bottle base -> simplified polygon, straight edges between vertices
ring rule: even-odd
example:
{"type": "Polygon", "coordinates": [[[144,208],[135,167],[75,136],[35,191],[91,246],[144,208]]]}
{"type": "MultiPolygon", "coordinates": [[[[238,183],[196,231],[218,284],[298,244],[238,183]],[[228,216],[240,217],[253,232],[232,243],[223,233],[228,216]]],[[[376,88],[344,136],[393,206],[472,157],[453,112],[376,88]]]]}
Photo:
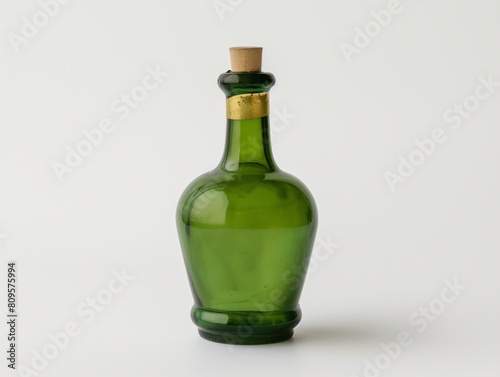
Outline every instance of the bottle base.
{"type": "Polygon", "coordinates": [[[291,310],[263,312],[259,311],[222,311],[197,307],[193,307],[191,315],[194,323],[198,326],[198,330],[201,337],[210,341],[227,344],[244,345],[250,345],[267,344],[281,342],[291,338],[294,332],[293,330],[301,320],[301,311],[299,307],[291,310]]]}
{"type": "Polygon", "coordinates": [[[218,343],[240,345],[254,345],[269,344],[281,342],[289,339],[293,336],[294,330],[287,330],[280,333],[251,335],[245,336],[247,335],[232,334],[228,332],[220,333],[207,332],[206,330],[198,329],[199,334],[203,339],[218,343]]]}

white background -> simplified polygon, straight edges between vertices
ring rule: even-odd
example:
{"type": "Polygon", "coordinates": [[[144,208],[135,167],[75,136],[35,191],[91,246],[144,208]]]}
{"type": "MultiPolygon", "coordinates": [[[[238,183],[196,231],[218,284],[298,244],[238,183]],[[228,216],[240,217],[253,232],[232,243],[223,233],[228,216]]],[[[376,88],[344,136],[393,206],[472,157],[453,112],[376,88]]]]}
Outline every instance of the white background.
{"type": "MultiPolygon", "coordinates": [[[[500,339],[500,235],[500,86],[454,130],[442,113],[474,93],[481,77],[500,81],[500,2],[496,0],[455,1],[403,0],[387,26],[376,29],[373,13],[387,8],[387,1],[252,1],[220,0],[228,7],[218,13],[211,0],[175,1],[75,0],[64,6],[16,53],[8,33],[22,35],[23,17],[31,21],[41,8],[37,1],[0,1],[0,257],[1,314],[6,310],[6,261],[17,260],[19,272],[19,363],[31,368],[33,355],[51,342],[48,334],[60,333],[69,322],[76,322],[81,332],[38,373],[49,377],[112,376],[278,375],[363,376],[366,363],[382,356],[380,343],[395,341],[400,331],[408,331],[414,341],[379,374],[385,376],[499,376],[500,339]],[[201,340],[189,318],[192,299],[175,230],[175,208],[181,192],[194,177],[215,167],[221,157],[225,134],[224,97],[215,81],[229,67],[229,46],[251,45],[264,46],[264,70],[274,73],[278,82],[271,92],[274,155],[280,167],[304,180],[316,198],[320,215],[318,238],[339,245],[309,273],[302,296],[303,319],[292,341],[266,346],[230,347],[201,340]],[[83,140],[82,130],[92,130],[107,116],[114,122],[115,129],[60,183],[52,168],[54,161],[64,163],[67,150],[83,140]],[[417,148],[414,139],[427,139],[436,128],[444,129],[447,139],[392,192],[383,174],[397,171],[400,155],[406,158],[417,148]],[[159,67],[169,74],[125,120],[110,109],[112,103],[141,83],[148,67],[159,67]],[[458,279],[467,289],[422,332],[408,322],[413,313],[439,298],[447,280],[458,279]],[[75,310],[106,287],[115,271],[125,270],[135,278],[88,324],[75,310]],[[356,28],[363,29],[373,27],[369,45],[347,59],[340,46],[343,42],[355,46],[356,28]],[[285,120],[275,115],[287,112],[285,120]]],[[[7,347],[7,327],[1,326],[1,350],[7,347]]],[[[0,376],[13,375],[2,356],[0,376]]]]}

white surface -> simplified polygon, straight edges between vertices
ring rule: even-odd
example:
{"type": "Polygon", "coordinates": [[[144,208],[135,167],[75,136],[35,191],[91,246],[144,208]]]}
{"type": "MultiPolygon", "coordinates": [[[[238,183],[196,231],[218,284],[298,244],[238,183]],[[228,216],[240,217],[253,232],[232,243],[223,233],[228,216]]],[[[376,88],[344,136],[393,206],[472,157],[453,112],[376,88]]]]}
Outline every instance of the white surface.
{"type": "MultiPolygon", "coordinates": [[[[0,285],[5,288],[6,260],[16,260],[19,268],[19,363],[31,367],[33,350],[42,350],[50,341],[47,334],[60,332],[74,320],[82,331],[39,373],[40,377],[210,375],[364,376],[365,359],[373,360],[381,353],[380,343],[394,341],[401,331],[408,331],[415,341],[380,375],[387,376],[499,376],[500,263],[500,86],[455,130],[441,118],[446,109],[474,93],[480,77],[500,80],[500,3],[495,0],[459,1],[401,1],[402,10],[349,64],[340,47],[342,42],[353,44],[356,28],[364,29],[373,17],[370,12],[388,8],[386,1],[220,1],[235,4],[219,18],[211,0],[179,1],[75,0],[64,6],[16,55],[7,34],[20,32],[24,17],[31,18],[41,8],[36,1],[0,1],[0,230],[2,234],[0,285]],[[319,238],[340,244],[308,277],[301,301],[304,316],[292,342],[258,347],[230,347],[201,340],[188,316],[192,300],[177,239],[173,215],[178,197],[190,180],[215,166],[221,156],[225,133],[224,98],[215,81],[229,66],[228,46],[263,45],[265,70],[275,73],[278,83],[271,93],[272,110],[295,115],[286,122],[274,119],[273,148],[279,167],[301,178],[314,193],[320,212],[319,238]],[[50,165],[65,158],[67,145],[74,147],[82,138],[82,131],[94,128],[108,116],[117,127],[60,184],[50,165]],[[397,169],[399,154],[407,157],[415,148],[414,139],[428,138],[436,128],[443,128],[448,139],[392,193],[383,175],[397,169]],[[170,74],[126,120],[110,110],[111,103],[143,81],[147,67],[158,66],[170,74]],[[421,334],[408,321],[412,313],[440,296],[445,281],[457,278],[468,288],[421,334]],[[108,286],[113,272],[125,269],[135,277],[91,323],[75,312],[81,303],[108,286]]],[[[0,375],[13,375],[3,360],[0,375]]],[[[6,328],[2,327],[0,343],[6,347],[6,328]]],[[[7,298],[3,287],[1,306],[7,298]]]]}

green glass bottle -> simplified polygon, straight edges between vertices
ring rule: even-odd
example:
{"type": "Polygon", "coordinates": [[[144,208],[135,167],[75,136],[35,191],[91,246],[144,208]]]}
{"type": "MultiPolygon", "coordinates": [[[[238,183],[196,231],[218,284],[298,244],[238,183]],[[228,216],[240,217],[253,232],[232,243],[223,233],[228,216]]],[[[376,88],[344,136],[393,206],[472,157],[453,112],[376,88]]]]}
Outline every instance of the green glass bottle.
{"type": "Polygon", "coordinates": [[[225,149],[221,162],[215,169],[195,179],[182,194],[177,209],[177,227],[186,268],[195,303],[190,314],[203,338],[217,342],[235,344],[260,344],[278,342],[290,338],[301,317],[299,300],[313,245],[317,226],[317,209],[312,195],[301,181],[277,168],[271,150],[269,128],[269,111],[268,92],[275,82],[274,75],[260,71],[262,49],[255,47],[231,47],[232,70],[219,76],[218,84],[227,97],[227,133],[225,149]]]}

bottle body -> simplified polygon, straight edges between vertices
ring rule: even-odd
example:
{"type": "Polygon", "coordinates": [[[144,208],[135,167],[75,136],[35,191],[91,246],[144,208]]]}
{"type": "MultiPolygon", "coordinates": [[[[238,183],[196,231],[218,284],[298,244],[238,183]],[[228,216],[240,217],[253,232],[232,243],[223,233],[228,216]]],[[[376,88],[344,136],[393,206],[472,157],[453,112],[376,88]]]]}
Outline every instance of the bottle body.
{"type": "MultiPolygon", "coordinates": [[[[191,316],[202,337],[217,342],[239,344],[253,344],[272,343],[290,338],[301,317],[299,301],[314,241],[317,225],[317,209],[312,195],[303,183],[295,177],[280,170],[274,162],[270,148],[268,115],[256,118],[240,120],[228,120],[226,146],[222,161],[216,169],[199,177],[188,186],[180,198],[177,211],[177,227],[186,268],[194,300],[191,316]]],[[[275,82],[273,77],[268,87],[275,82]]]]}
{"type": "Polygon", "coordinates": [[[299,180],[283,172],[275,172],[264,174],[238,174],[214,171],[195,180],[185,192],[179,204],[177,219],[182,249],[195,303],[191,317],[200,330],[200,334],[209,339],[227,343],[265,343],[287,339],[301,318],[299,299],[314,240],[316,228],[316,209],[312,197],[299,180]]]}

